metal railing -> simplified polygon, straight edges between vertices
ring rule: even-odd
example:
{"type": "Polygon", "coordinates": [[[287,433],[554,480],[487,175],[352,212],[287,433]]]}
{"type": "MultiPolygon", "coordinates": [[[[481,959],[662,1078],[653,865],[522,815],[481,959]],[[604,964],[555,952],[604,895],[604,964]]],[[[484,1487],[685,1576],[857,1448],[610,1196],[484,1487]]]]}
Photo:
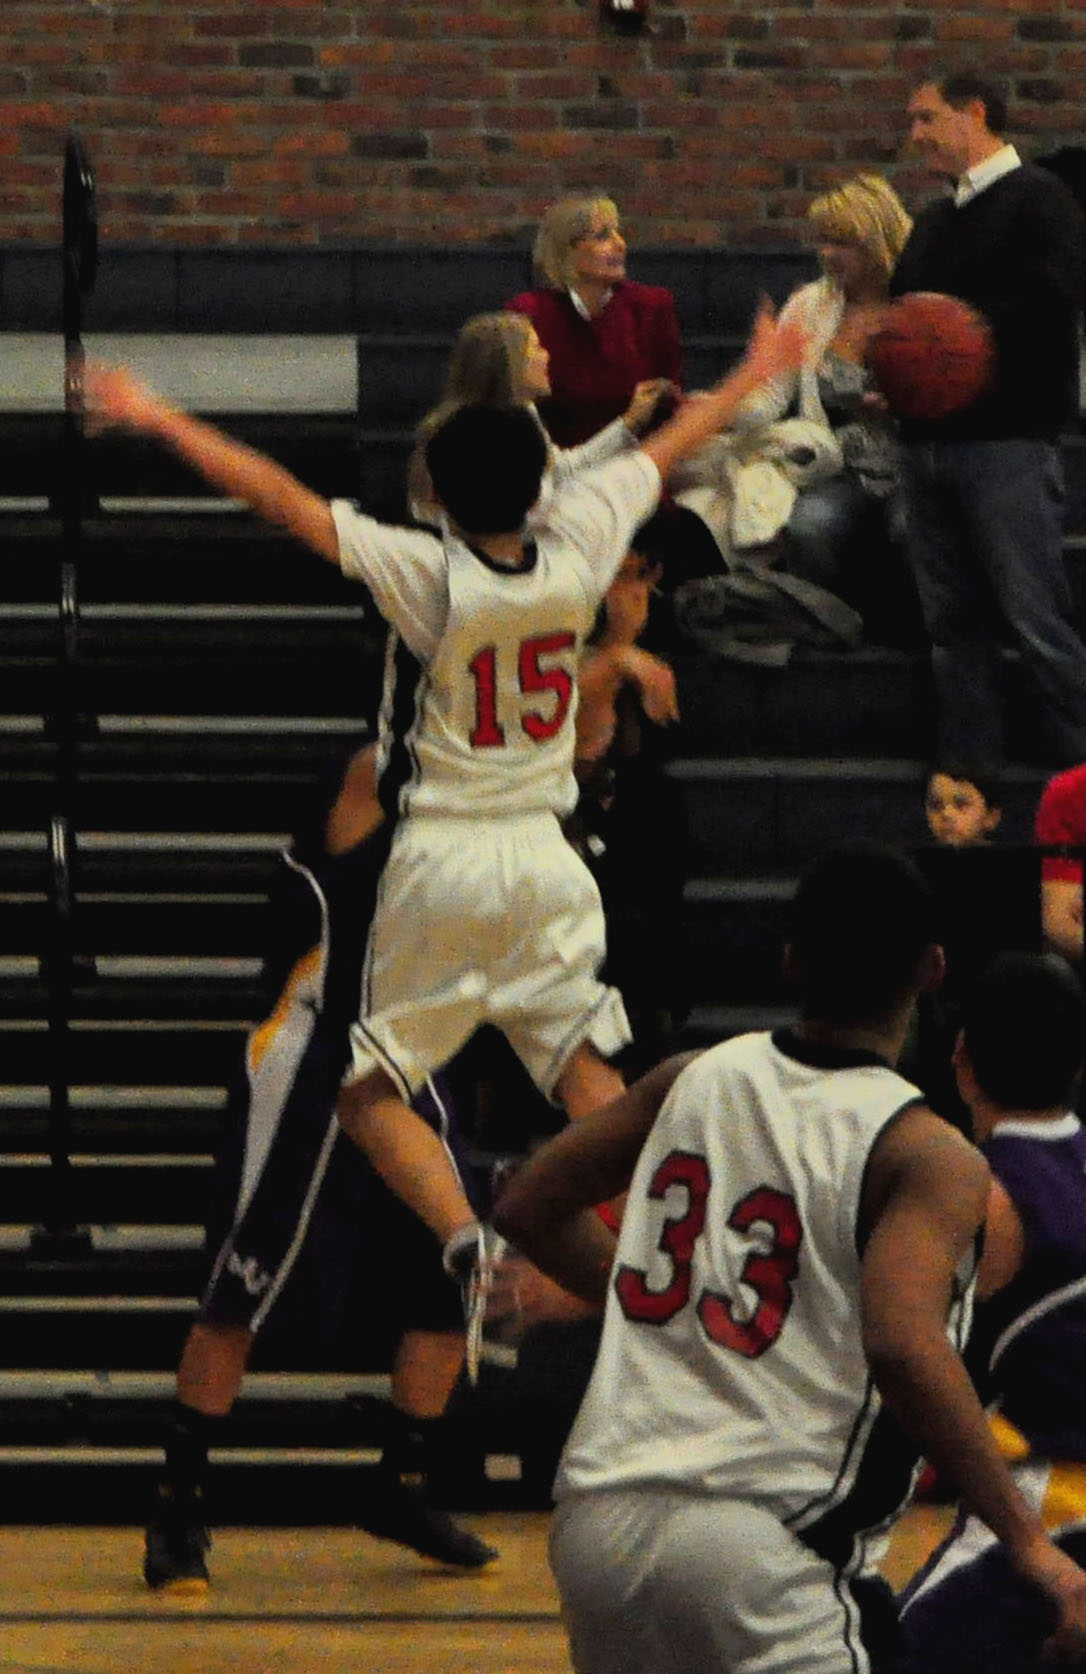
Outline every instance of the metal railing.
{"type": "Polygon", "coordinates": [[[62,259],[63,265],[64,419],[58,500],[63,528],[58,597],[58,661],[50,728],[56,744],[54,803],[48,831],[49,891],[49,929],[41,967],[47,995],[48,1089],[48,1140],[51,1175],[48,1216],[31,1234],[32,1249],[38,1258],[64,1258],[90,1251],[89,1230],[78,1225],[71,1162],[71,1065],[70,1032],[75,965],[73,926],[75,847],[75,811],[78,777],[78,745],[81,726],[79,573],[84,519],[90,500],[85,443],[82,327],[84,298],[92,292],[97,269],[97,218],[94,173],[81,141],[73,134],[67,140],[64,166],[62,259]]]}

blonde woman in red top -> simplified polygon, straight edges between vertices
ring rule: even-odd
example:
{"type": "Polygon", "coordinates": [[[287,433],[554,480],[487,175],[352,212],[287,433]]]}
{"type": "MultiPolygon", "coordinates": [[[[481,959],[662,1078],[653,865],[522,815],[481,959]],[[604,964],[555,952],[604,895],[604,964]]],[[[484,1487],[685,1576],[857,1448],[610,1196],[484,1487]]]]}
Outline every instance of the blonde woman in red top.
{"type": "Polygon", "coordinates": [[[658,397],[676,396],[682,379],[679,327],[673,296],[668,290],[626,279],[626,243],[615,204],[607,197],[585,196],[562,199],[545,212],[532,253],[538,281],[537,288],[516,295],[506,307],[529,318],[549,356],[550,394],[539,403],[540,414],[553,440],[564,448],[581,443],[624,413],[637,390],[654,385],[658,397]]]}

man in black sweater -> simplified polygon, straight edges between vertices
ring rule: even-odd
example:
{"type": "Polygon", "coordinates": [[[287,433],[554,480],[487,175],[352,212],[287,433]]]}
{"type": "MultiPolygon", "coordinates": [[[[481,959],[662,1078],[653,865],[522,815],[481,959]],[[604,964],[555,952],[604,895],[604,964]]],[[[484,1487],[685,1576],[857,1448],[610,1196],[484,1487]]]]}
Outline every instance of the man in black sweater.
{"type": "Polygon", "coordinates": [[[1063,766],[1086,760],[1086,651],[1074,626],[1070,593],[1062,556],[1063,485],[1058,439],[1077,411],[1078,327],[1086,276],[1086,224],[1072,194],[1051,172],[1022,163],[1015,149],[1001,140],[1006,108],[999,90],[969,73],[926,82],[909,100],[910,142],[933,174],[953,184],[953,195],[927,206],[917,218],[892,280],[895,294],[921,290],[954,294],[978,308],[991,324],[998,359],[991,387],[969,407],[943,420],[904,424],[909,545],[933,653],[942,756],[995,765],[1001,760],[1000,621],[1008,628],[1042,700],[1050,761],[1063,766]]]}

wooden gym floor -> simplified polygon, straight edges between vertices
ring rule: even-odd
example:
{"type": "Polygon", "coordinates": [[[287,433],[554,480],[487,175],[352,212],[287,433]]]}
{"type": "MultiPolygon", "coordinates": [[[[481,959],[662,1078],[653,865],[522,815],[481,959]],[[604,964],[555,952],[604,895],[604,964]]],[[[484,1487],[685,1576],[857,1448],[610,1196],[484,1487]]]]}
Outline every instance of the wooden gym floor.
{"type": "MultiPolygon", "coordinates": [[[[463,1519],[501,1549],[501,1560],[478,1576],[445,1571],[400,1548],[349,1529],[223,1529],[214,1534],[211,1591],[198,1600],[149,1595],[140,1578],[143,1533],[137,1529],[0,1528],[0,1674],[570,1674],[555,1588],[546,1563],[546,1513],[494,1513],[463,1519]]],[[[913,1571],[948,1520],[943,1507],[913,1508],[898,1531],[885,1569],[896,1585],[913,1571]]]]}

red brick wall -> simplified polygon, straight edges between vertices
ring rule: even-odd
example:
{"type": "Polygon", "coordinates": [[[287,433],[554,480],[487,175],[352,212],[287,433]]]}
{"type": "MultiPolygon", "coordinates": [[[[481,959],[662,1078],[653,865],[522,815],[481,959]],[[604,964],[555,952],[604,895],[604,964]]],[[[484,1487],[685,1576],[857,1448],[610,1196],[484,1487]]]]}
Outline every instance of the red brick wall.
{"type": "Polygon", "coordinates": [[[96,164],[103,233],[115,241],[313,243],[359,240],[504,239],[521,235],[548,202],[566,191],[607,189],[615,195],[636,238],[655,243],[788,242],[811,192],[866,165],[891,170],[906,198],[916,199],[920,185],[898,161],[906,93],[933,66],[964,59],[1010,83],[1014,137],[1034,151],[1082,141],[1086,130],[1086,0],[650,0],[650,29],[625,38],[601,20],[597,0],[99,0],[0,0],[0,242],[51,241],[57,236],[60,159],[67,130],[80,131],[96,164]]]}

